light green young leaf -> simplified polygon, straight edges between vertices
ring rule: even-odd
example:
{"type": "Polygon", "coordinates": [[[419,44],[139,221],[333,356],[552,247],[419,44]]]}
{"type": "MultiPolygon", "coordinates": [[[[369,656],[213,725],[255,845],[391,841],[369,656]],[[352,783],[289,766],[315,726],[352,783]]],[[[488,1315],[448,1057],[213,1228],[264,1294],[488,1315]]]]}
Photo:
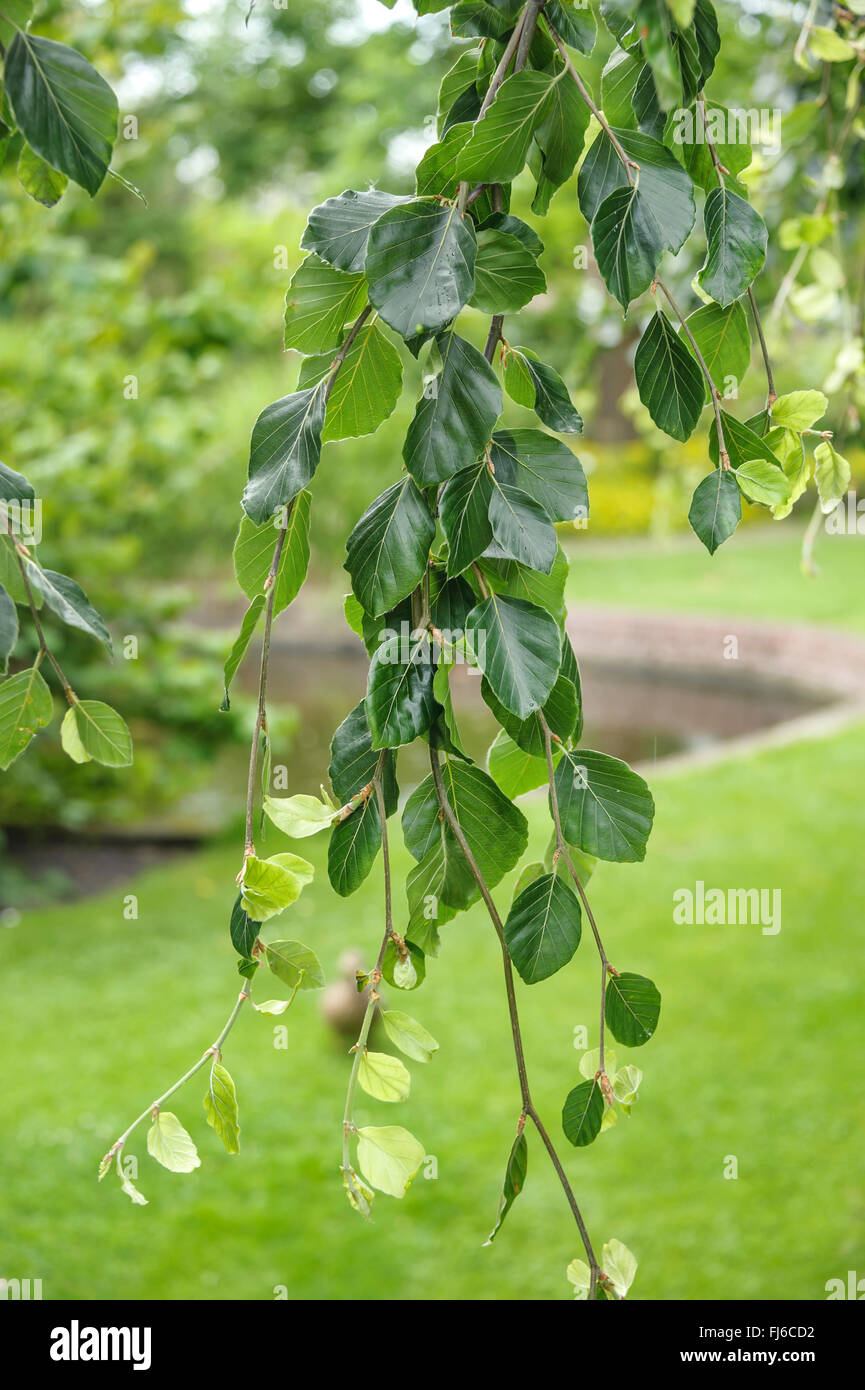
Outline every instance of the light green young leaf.
{"type": "MultiPolygon", "coordinates": [[[[643,1076],[641,1069],[632,1065],[628,1065],[616,1072],[612,1077],[612,1088],[615,1099],[620,1103],[626,1106],[630,1106],[636,1103],[643,1076]]],[[[608,1074],[612,1074],[613,1066],[611,1062],[608,1067],[608,1074]]]]}
{"type": "Polygon", "coordinates": [[[815,480],[817,485],[821,508],[824,514],[829,514],[846,493],[851,481],[851,466],[847,459],[837,452],[829,441],[821,441],[815,450],[815,480]]]}
{"type": "Polygon", "coordinates": [[[16,605],[13,599],[2,584],[0,584],[0,674],[6,674],[8,660],[16,644],[19,630],[16,605]]]}
{"type": "Polygon", "coordinates": [[[439,1048],[439,1044],[427,1030],[413,1018],[398,1010],[387,1010],[382,1012],[381,1019],[389,1038],[404,1054],[417,1061],[426,1063],[439,1048]]]}
{"type": "Polygon", "coordinates": [[[53,168],[26,143],[22,147],[17,166],[18,179],[27,193],[35,200],[47,207],[54,207],[62,196],[68,184],[67,175],[53,168]]]}
{"type": "Polygon", "coordinates": [[[575,1258],[568,1266],[566,1272],[568,1280],[574,1287],[574,1295],[576,1301],[587,1301],[591,1285],[591,1272],[589,1266],[583,1261],[575,1258]]]}
{"type": "Polygon", "coordinates": [[[291,838],[304,838],[314,835],[331,824],[335,814],[333,808],[314,796],[302,794],[286,798],[265,797],[263,808],[266,815],[279,830],[291,838]]]}
{"type": "Polygon", "coordinates": [[[619,1298],[624,1298],[634,1281],[638,1265],[636,1259],[630,1250],[620,1241],[613,1239],[603,1246],[601,1265],[603,1272],[608,1276],[619,1298]]]}
{"type": "MultiPolygon", "coordinates": [[[[402,386],[402,365],[398,352],[373,321],[365,325],[357,335],[347,354],[336,378],[328,402],[322,437],[323,442],[372,434],[392,414],[400,395],[402,386]]],[[[298,383],[299,388],[308,387],[324,379],[329,373],[333,359],[333,351],[307,358],[302,363],[298,383]]]]}
{"type": "Polygon", "coordinates": [[[365,1127],[358,1130],[358,1164],[368,1183],[375,1188],[397,1198],[402,1198],[419,1170],[425,1156],[424,1148],[410,1132],[399,1126],[365,1127]]]}
{"type": "Polygon", "coordinates": [[[316,955],[311,949],[296,941],[280,940],[266,945],[266,960],[271,971],[286,984],[303,990],[323,988],[325,983],[324,972],[316,955]]]}
{"type": "Polygon", "coordinates": [[[743,493],[752,500],[770,506],[774,506],[785,503],[789,500],[792,489],[792,483],[785,473],[763,458],[743,461],[734,471],[737,484],[743,493]]]}
{"type": "Polygon", "coordinates": [[[222,1140],[228,1153],[235,1154],[239,1152],[239,1133],[238,1110],[235,1085],[227,1069],[218,1062],[214,1062],[209,1077],[209,1088],[204,1098],[204,1106],[208,1123],[222,1140]]]}
{"type": "Polygon", "coordinates": [[[259,525],[243,514],[234,548],[234,568],[238,584],[250,601],[264,593],[280,532],[283,528],[287,531],[274,584],[274,617],[284,610],[295,598],[305,579],[309,563],[309,540],[311,493],[304,489],[295,496],[286,522],[286,508],[273,518],[259,525]]]}
{"type": "Polygon", "coordinates": [[[357,1079],[362,1088],[375,1099],[388,1102],[398,1102],[407,1098],[410,1092],[411,1078],[409,1071],[401,1060],[388,1054],[366,1051],[359,1064],[357,1079]]]}
{"type": "Polygon", "coordinates": [[[195,1144],[174,1113],[159,1110],[147,1135],[147,1150],[162,1166],[174,1172],[183,1173],[191,1172],[200,1166],[200,1161],[195,1144]]]}
{"type": "Polygon", "coordinates": [[[825,413],[828,406],[828,399],[820,390],[799,390],[777,397],[772,406],[772,424],[799,431],[811,428],[825,413]]]}
{"type": "Polygon", "coordinates": [[[245,860],[241,884],[242,906],[252,920],[263,922],[276,915],[296,900],[306,882],[311,881],[313,869],[307,862],[291,855],[277,855],[263,861],[256,856],[250,856],[245,860]]]}
{"type": "MultiPolygon", "coordinates": [[[[593,1080],[600,1066],[600,1049],[596,1048],[583,1053],[580,1059],[579,1066],[580,1073],[586,1080],[593,1080]]],[[[605,1046],[605,1070],[607,1075],[612,1076],[616,1069],[616,1054],[614,1049],[609,1046],[605,1046]]]]}

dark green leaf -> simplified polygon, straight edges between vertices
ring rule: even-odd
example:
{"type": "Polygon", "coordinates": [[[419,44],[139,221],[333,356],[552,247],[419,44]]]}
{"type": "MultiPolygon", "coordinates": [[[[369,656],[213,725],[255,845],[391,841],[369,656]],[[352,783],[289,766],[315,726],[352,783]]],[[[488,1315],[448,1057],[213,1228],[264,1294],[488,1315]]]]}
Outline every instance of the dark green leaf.
{"type": "Polygon", "coordinates": [[[576,4],[569,0],[548,0],[543,13],[566,44],[587,55],[592,52],[596,37],[596,23],[593,15],[587,4],[578,0],[576,4]]]}
{"type": "Polygon", "coordinates": [[[495,228],[478,232],[478,248],[475,266],[475,290],[470,302],[473,306],[491,314],[518,311],[535,296],[546,291],[546,281],[533,256],[517,238],[495,228]]]}
{"type": "Polygon", "coordinates": [[[504,933],[508,951],[519,974],[528,985],[550,977],[569,962],[579,945],[581,933],[581,915],[579,901],[558,875],[552,873],[539,876],[521,892],[513,904],[504,926],[504,933]]]}
{"type": "Polygon", "coordinates": [[[374,749],[393,748],[409,743],[428,730],[435,716],[433,689],[434,668],[430,641],[425,634],[414,640],[395,637],[381,644],[375,654],[369,668],[366,702],[367,717],[374,749]]]}
{"type": "MultiPolygon", "coordinates": [[[[631,169],[631,176],[638,181],[640,210],[651,229],[650,244],[678,253],[693,228],[695,220],[694,190],[691,179],[670,151],[658,140],[638,131],[617,128],[614,133],[629,158],[639,165],[639,174],[631,169]]],[[[627,189],[628,183],[626,171],[609,137],[602,131],[591,146],[581,167],[578,183],[578,193],[581,210],[588,221],[593,222],[602,203],[617,189],[627,189]]]]}
{"type": "Polygon", "coordinates": [[[548,576],[528,568],[514,561],[494,559],[485,555],[479,564],[488,588],[497,593],[524,600],[545,610],[553,616],[559,626],[563,625],[565,614],[564,590],[568,574],[568,564],[563,549],[559,545],[555,562],[548,576]]]}
{"type": "Polygon", "coordinates": [[[499,430],[492,437],[491,459],[497,480],[518,487],[539,503],[552,521],[564,521],[588,516],[588,494],[585,476],[579,460],[563,442],[538,430],[528,429],[499,430]]]}
{"type": "Polygon", "coordinates": [[[689,524],[711,555],[735,531],[741,519],[741,502],[739,490],[731,470],[716,469],[699,483],[694,493],[688,516],[689,524]]]}
{"type": "Polygon", "coordinates": [[[528,1148],[525,1134],[521,1132],[515,1139],[509,1156],[495,1224],[485,1244],[491,1245],[514,1201],[524,1187],[527,1173],[528,1148]]]}
{"type": "Polygon", "coordinates": [[[108,171],[117,130],[118,105],[114,93],[102,77],[77,51],[53,40],[18,32],[5,59],[5,86],[19,127],[32,149],[55,169],[60,170],[93,196],[98,191],[108,171]]]}
{"type": "Polygon", "coordinates": [[[697,277],[704,290],[723,307],[740,298],[762,267],[766,256],[768,237],[766,226],[759,214],[740,196],[725,187],[712,189],[706,200],[704,216],[708,247],[706,263],[697,277]]]}
{"type": "Polygon", "coordinates": [[[616,188],[602,202],[591,225],[591,232],[598,268],[608,288],[624,309],[650,285],[655,275],[664,247],[658,224],[644,195],[634,186],[616,188]]]}
{"type": "Polygon", "coordinates": [[[563,1129],[566,1137],[574,1146],[583,1147],[594,1141],[600,1132],[604,1111],[604,1099],[599,1083],[594,1079],[582,1083],[570,1092],[563,1107],[562,1118],[563,1129]]]}
{"type": "MultiPolygon", "coordinates": [[[[334,735],[331,745],[331,760],[328,771],[334,793],[340,802],[345,804],[371,783],[381,755],[373,746],[366,711],[365,701],[361,701],[339,726],[334,735]]],[[[393,754],[385,753],[382,784],[387,815],[391,816],[397,805],[398,795],[393,754]]]]}
{"type": "Polygon", "coordinates": [[[490,543],[492,535],[488,514],[493,484],[490,472],[485,459],[476,464],[462,470],[449,480],[443,492],[440,503],[440,519],[449,548],[448,561],[448,575],[458,575],[481,555],[490,543]]]}
{"type": "Polygon", "coordinates": [[[443,481],[472,462],[486,445],[502,407],[501,389],[490,364],[473,346],[451,330],[438,336],[436,341],[442,362],[441,371],[425,388],[408,431],[403,451],[406,466],[420,487],[443,481]]]}
{"type": "MultiPolygon", "coordinates": [[[[491,889],[518,862],[527,847],[528,829],[525,818],[488,775],[475,765],[469,765],[446,756],[441,766],[446,798],[454,812],[483,877],[491,889]],[[490,826],[495,826],[495,835],[490,834],[490,826]]],[[[409,797],[403,813],[402,822],[406,846],[415,859],[423,861],[444,834],[447,874],[440,892],[441,902],[457,908],[467,907],[479,894],[460,848],[449,825],[443,824],[432,776],[428,776],[409,797]]]]}
{"type": "Polygon", "coordinates": [[[536,231],[518,217],[502,212],[493,212],[478,225],[478,233],[492,228],[506,233],[514,237],[536,258],[544,252],[544,245],[536,231]]]}
{"type": "Polygon", "coordinates": [[[110,652],[112,648],[111,638],[103,619],[90,603],[86,595],[77,582],[69,577],[54,571],[41,568],[27,559],[25,565],[31,587],[40,593],[48,607],[67,625],[83,631],[101,641],[110,652]]]}
{"type": "Polygon", "coordinates": [[[630,1047],[641,1046],[651,1038],[657,1026],[662,998],[653,981],[632,973],[610,975],[605,994],[605,1021],[617,1041],[630,1047]]]}
{"type": "Polygon", "coordinates": [[[451,8],[451,32],[458,37],[478,37],[496,39],[504,39],[513,27],[513,20],[504,7],[495,5],[487,0],[460,0],[451,8]]]}
{"type": "Polygon", "coordinates": [[[313,251],[323,260],[340,270],[357,273],[364,270],[369,232],[374,223],[387,211],[409,199],[404,196],[395,195],[379,190],[371,189],[365,192],[346,190],[338,196],[330,198],[312,210],[300,242],[301,249],[313,251]]]}
{"type": "Polygon", "coordinates": [[[18,634],[18,622],[16,605],[4,587],[0,584],[0,674],[5,674],[8,664],[8,659],[16,645],[18,634]]]}
{"type": "Polygon", "coordinates": [[[255,941],[261,924],[252,920],[242,907],[242,895],[238,895],[232,909],[229,926],[230,938],[235,951],[243,958],[250,958],[255,941]]]}
{"type": "Polygon", "coordinates": [[[32,502],[36,499],[33,487],[23,475],[5,465],[0,462],[0,502],[32,502]]]}
{"type": "Polygon", "coordinates": [[[466,622],[466,638],[495,695],[508,710],[523,719],[545,704],[557,679],[561,660],[561,641],[558,626],[549,613],[523,600],[492,594],[473,609],[466,622]]]}
{"type": "Polygon", "coordinates": [[[525,69],[505,80],[482,120],[477,122],[470,139],[463,149],[458,164],[458,177],[470,183],[505,183],[516,177],[524,166],[535,130],[546,118],[552,105],[554,84],[561,81],[565,73],[564,68],[556,77],[540,72],[525,69]]]}
{"type": "Polygon", "coordinates": [[[291,502],[309,483],[318,465],[321,449],[321,435],[325,417],[326,391],[324,382],[316,386],[284,397],[268,406],[259,416],[253,429],[250,448],[249,477],[241,503],[250,519],[259,526],[268,522],[280,508],[291,502]]]}
{"type": "Polygon", "coordinates": [[[573,405],[563,380],[553,368],[540,361],[534,352],[524,347],[515,348],[509,347],[505,360],[504,382],[510,396],[520,404],[534,409],[540,420],[552,430],[562,433],[580,433],[584,422],[573,405]]]}
{"type": "Polygon", "coordinates": [[[369,233],[366,267],[370,299],[385,321],[403,337],[408,338],[424,330],[438,330],[450,322],[468,301],[473,291],[476,241],[471,221],[460,216],[455,206],[443,206],[432,199],[418,199],[393,208],[382,216],[369,233]]]}
{"type": "Polygon", "coordinates": [[[703,407],[706,387],[701,371],[694,356],[685,347],[666,316],[657,310],[638,344],[634,362],[635,376],[641,399],[658,427],[674,438],[684,442],[689,438],[699,419],[703,407]]]}
{"type": "MultiPolygon", "coordinates": [[[[519,719],[498,702],[485,677],[481,684],[482,696],[503,728],[518,746],[535,758],[545,758],[545,738],[538,713],[533,713],[524,720],[519,719]]],[[[552,732],[564,741],[573,734],[578,719],[578,704],[575,686],[569,678],[561,673],[543,709],[543,715],[552,732]]]]}
{"type": "Polygon", "coordinates": [[[258,594],[253,600],[243,618],[239,632],[224,664],[224,696],[221,708],[224,712],[230,709],[229,691],[232,681],[248,647],[266,603],[265,594],[258,594]]]}
{"type": "Polygon", "coordinates": [[[407,475],[376,499],[359,520],[348,538],[345,567],[351,576],[354,592],[368,613],[374,617],[386,612],[413,590],[422,578],[435,532],[433,519],[413,479],[407,475]]]}
{"type": "Polygon", "coordinates": [[[333,827],[328,850],[328,874],[332,887],[341,896],[348,896],[355,891],[367,877],[373,865],[381,843],[381,824],[375,796],[370,796],[343,821],[333,827]]]}
{"type": "Polygon", "coordinates": [[[654,815],[653,798],[645,781],[621,760],[592,750],[565,750],[555,773],[555,785],[564,835],[568,842],[601,859],[617,862],[643,861],[654,815]]]}
{"type": "Polygon", "coordinates": [[[558,544],[555,530],[542,506],[530,496],[512,484],[500,481],[494,476],[489,515],[495,546],[499,556],[513,559],[522,564],[547,574],[551,571],[557,552],[558,544]]]}

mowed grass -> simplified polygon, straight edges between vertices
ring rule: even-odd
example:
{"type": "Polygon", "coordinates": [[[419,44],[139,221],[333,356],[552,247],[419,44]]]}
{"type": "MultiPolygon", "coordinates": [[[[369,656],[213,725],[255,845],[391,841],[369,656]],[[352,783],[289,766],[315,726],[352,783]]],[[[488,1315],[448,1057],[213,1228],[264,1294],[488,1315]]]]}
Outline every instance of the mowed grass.
{"type": "MultiPolygon", "coordinates": [[[[358,1122],[408,1125],[437,1160],[437,1179],[418,1178],[402,1202],[378,1196],[372,1226],[348,1209],[338,1169],[348,1058],[318,1016],[316,995],[300,996],[285,1019],[243,1015],[224,1056],[238,1086],[242,1127],[241,1154],[228,1157],[204,1121],[201,1075],[169,1102],[198,1142],[203,1166],[191,1175],[170,1175],[146,1155],[143,1127],[132,1142],[148,1207],[132,1207],[112,1174],[96,1185],[97,1161],[120,1130],[203,1052],[230,1009],[238,981],[226,929],[238,852],[223,845],[85,902],[32,914],[0,936],[4,983],[0,1275],[42,1278],[45,1298],[270,1299],[281,1285],[292,1299],[567,1299],[565,1268],[580,1246],[561,1191],[536,1137],[531,1135],[528,1182],[493,1246],[484,1250],[519,1109],[497,942],[480,907],[444,928],[444,947],[419,992],[387,998],[419,1018],[442,1043],[429,1066],[414,1065],[411,1100],[393,1107],[360,1096],[358,1122]],[[138,921],[123,920],[123,896],[131,890],[139,899],[138,921]],[[273,1027],[288,1027],[284,1050],[273,1027]]],[[[640,1259],[634,1298],[821,1299],[827,1279],[865,1268],[861,972],[865,891],[861,867],[865,726],[839,735],[656,781],[657,820],[644,865],[602,867],[591,882],[592,899],[615,965],[653,976],[665,997],[659,1030],[647,1047],[618,1055],[641,1066],[646,1076],[635,1112],[585,1151],[570,1149],[558,1118],[565,1094],[578,1080],[573,1028],[584,1023],[596,1045],[598,968],[588,931],[572,964],[549,982],[518,990],[535,1099],[558,1142],[596,1242],[622,1238],[640,1259]],[[672,893],[701,879],[709,886],[782,889],[783,930],[768,937],[756,926],[680,926],[672,922],[672,893]],[[724,1179],[734,1157],[739,1178],[724,1179]]],[[[312,944],[332,977],[341,951],[356,945],[371,963],[381,932],[381,866],[348,902],[335,898],[324,876],[325,843],[319,838],[299,847],[315,861],[319,877],[275,930],[312,944]]],[[[528,804],[535,852],[548,838],[545,805],[528,804]]],[[[408,865],[392,821],[397,884],[408,865]]],[[[284,993],[278,981],[258,979],[260,999],[284,993]]],[[[513,877],[496,894],[505,907],[513,877]]]]}
{"type": "Polygon", "coordinates": [[[821,533],[814,554],[821,571],[815,578],[804,575],[800,567],[802,528],[789,522],[740,531],[711,558],[694,536],[678,537],[665,544],[645,540],[598,543],[576,537],[569,545],[570,573],[568,599],[570,604],[611,604],[629,608],[726,614],[791,623],[821,623],[865,633],[865,535],[829,535],[821,533]]]}

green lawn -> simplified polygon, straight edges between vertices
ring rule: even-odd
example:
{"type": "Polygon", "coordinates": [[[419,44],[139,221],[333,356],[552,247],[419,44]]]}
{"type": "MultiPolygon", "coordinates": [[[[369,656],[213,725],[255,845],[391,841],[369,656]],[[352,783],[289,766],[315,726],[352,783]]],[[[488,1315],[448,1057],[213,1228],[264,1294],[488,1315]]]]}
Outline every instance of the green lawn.
{"type": "MultiPolygon", "coordinates": [[[[423,989],[398,1001],[437,1035],[442,1048],[429,1066],[413,1065],[413,1096],[398,1108],[361,1099],[361,1123],[406,1123],[439,1161],[436,1181],[419,1177],[403,1202],[378,1197],[374,1226],[349,1210],[337,1170],[347,1057],[333,1044],[308,994],[287,1015],[288,1049],[273,1046],[273,1018],[243,1016],[226,1050],[241,1102],[242,1153],[229,1158],[204,1122],[200,1076],[172,1102],[198,1142],[204,1163],[193,1175],[170,1175],[148,1158],[139,1133],[140,1183],[151,1205],[133,1208],[112,1176],[96,1186],[96,1163],[117,1132],[211,1042],[230,1006],[237,983],[226,927],[238,854],[222,846],[89,901],[32,914],[1,937],[7,1058],[2,1095],[2,1274],[43,1278],[45,1297],[270,1299],[279,1284],[293,1297],[340,1299],[566,1298],[565,1265],[579,1250],[575,1231],[545,1155],[531,1137],[528,1182],[493,1248],[481,1249],[492,1222],[519,1106],[496,942],[480,908],[454,921],[423,989]],[[139,921],[124,921],[121,898],[131,888],[141,900],[139,921]]],[[[590,888],[614,964],[653,976],[665,996],[658,1036],[630,1058],[646,1072],[642,1095],[631,1119],[564,1159],[599,1245],[614,1235],[628,1243],[641,1261],[633,1296],[663,1298],[820,1299],[827,1279],[865,1268],[865,1202],[862,1195],[861,972],[865,884],[859,871],[865,726],[834,737],[655,782],[659,814],[645,865],[599,869],[590,888]],[[775,937],[753,926],[675,926],[672,892],[699,879],[708,885],[782,888],[783,928],[775,937]],[[729,1155],[738,1158],[738,1180],[722,1177],[729,1155]]],[[[558,1135],[560,1103],[577,1078],[574,1026],[595,1027],[597,967],[588,938],[570,966],[552,980],[519,992],[536,1101],[558,1135]]],[[[381,930],[380,871],[347,903],[333,897],[322,874],[324,843],[305,842],[320,872],[284,930],[313,944],[330,973],[346,945],[359,945],[371,961],[381,930]]],[[[529,807],[536,848],[546,840],[545,807],[537,800],[529,807]]],[[[407,867],[397,833],[396,873],[407,867]]],[[[260,997],[282,992],[262,980],[260,997]]]]}
{"type": "Polygon", "coordinates": [[[570,560],[569,603],[614,604],[632,608],[693,611],[776,619],[786,622],[816,622],[865,632],[865,536],[821,535],[814,554],[821,571],[816,579],[802,575],[800,561],[802,530],[793,523],[741,530],[711,558],[693,535],[674,539],[665,546],[647,541],[603,543],[575,539],[567,548],[570,560]]]}

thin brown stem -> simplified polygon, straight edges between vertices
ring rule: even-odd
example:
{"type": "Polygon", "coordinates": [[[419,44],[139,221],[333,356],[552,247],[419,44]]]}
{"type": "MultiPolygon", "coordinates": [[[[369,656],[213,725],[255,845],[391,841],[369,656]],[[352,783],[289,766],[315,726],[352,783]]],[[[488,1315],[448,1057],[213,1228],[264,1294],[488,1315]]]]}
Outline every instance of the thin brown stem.
{"type": "Polygon", "coordinates": [[[583,100],[597,120],[612,144],[624,168],[628,183],[634,185],[632,170],[639,171],[639,165],[628,156],[609,124],[601,109],[597,106],[575,67],[564,43],[546,15],[544,19],[552,39],[559,51],[567,72],[576,85],[583,100]]]}
{"type": "Polygon", "coordinates": [[[512,1038],[521,1094],[522,1115],[531,1119],[550,1157],[576,1222],[591,1271],[590,1297],[595,1298],[600,1267],[574,1193],[551,1139],[533,1103],[530,1091],[516,997],[512,964],[505,940],[503,924],[486,882],[446,794],[437,750],[431,740],[430,747],[430,764],[439,807],[465,858],[491,919],[501,947],[512,1038]]]}

